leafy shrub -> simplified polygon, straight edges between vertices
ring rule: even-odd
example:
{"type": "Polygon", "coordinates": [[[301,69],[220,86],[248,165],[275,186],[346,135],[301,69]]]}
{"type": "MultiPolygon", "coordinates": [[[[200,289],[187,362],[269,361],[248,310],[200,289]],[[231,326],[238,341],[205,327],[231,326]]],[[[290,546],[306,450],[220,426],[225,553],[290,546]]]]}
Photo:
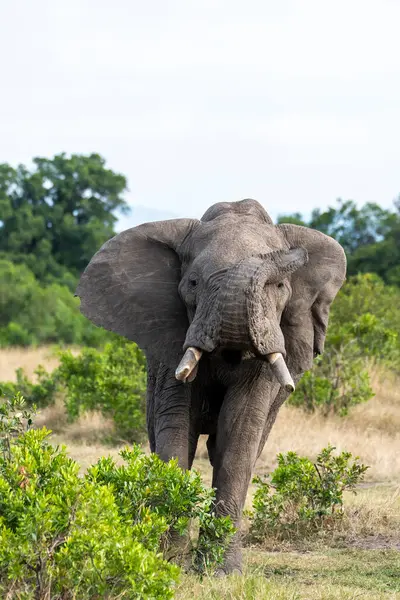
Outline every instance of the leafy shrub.
{"type": "Polygon", "coordinates": [[[135,344],[127,341],[123,338],[118,338],[114,341],[107,343],[102,351],[85,347],[80,355],[74,357],[70,351],[60,353],[60,366],[52,373],[52,378],[57,380],[58,384],[65,392],[65,404],[70,420],[74,420],[85,411],[100,410],[104,416],[112,418],[114,422],[116,434],[121,440],[131,441],[141,441],[145,435],[145,409],[146,375],[144,355],[135,344]]]}
{"type": "Polygon", "coordinates": [[[316,360],[311,371],[305,374],[299,383],[295,392],[289,399],[289,403],[313,411],[318,408],[326,415],[332,412],[346,416],[351,406],[367,401],[373,396],[369,375],[370,363],[375,363],[394,370],[400,370],[400,293],[398,289],[384,284],[377,275],[366,274],[353,277],[345,284],[332,305],[329,327],[324,354],[316,360]]]}
{"type": "Polygon", "coordinates": [[[212,566],[221,560],[225,544],[234,531],[229,519],[219,519],[209,512],[205,515],[214,500],[212,491],[203,487],[198,474],[181,471],[174,461],[163,463],[155,456],[146,457],[137,447],[122,453],[128,464],[118,467],[109,459],[101,459],[84,477],[80,476],[78,464],[68,456],[64,447],[53,447],[49,442],[49,430],[31,430],[32,416],[25,410],[23,397],[19,394],[0,405],[0,593],[9,599],[95,600],[99,598],[156,599],[172,598],[180,569],[163,559],[161,551],[170,527],[175,524],[183,533],[191,517],[209,525],[219,543],[208,556],[203,556],[201,541],[193,549],[193,564],[198,566],[200,555],[204,565],[212,566]]]}
{"type": "Polygon", "coordinates": [[[342,347],[338,350],[332,348],[316,360],[312,370],[304,374],[295,391],[289,398],[289,404],[303,408],[310,413],[319,409],[324,416],[334,413],[345,416],[351,407],[369,400],[374,394],[370,384],[370,378],[364,357],[355,355],[352,344],[342,347]]]}
{"type": "Polygon", "coordinates": [[[24,431],[23,417],[31,422],[28,413],[18,416],[18,411],[23,410],[23,399],[19,396],[1,406],[0,505],[0,590],[10,598],[66,598],[116,598],[123,594],[128,598],[170,598],[179,571],[160,557],[156,543],[140,543],[147,530],[165,531],[165,523],[155,512],[147,514],[142,529],[134,525],[128,517],[119,513],[111,486],[97,484],[87,478],[80,478],[78,464],[67,456],[65,448],[53,448],[47,439],[50,432],[45,429],[24,431]]]}
{"type": "Polygon", "coordinates": [[[163,548],[168,548],[170,534],[176,532],[182,535],[187,534],[190,522],[193,518],[197,521],[202,534],[192,549],[193,555],[193,564],[198,568],[209,568],[222,561],[226,543],[234,532],[230,517],[215,518],[213,511],[213,505],[215,500],[214,491],[204,487],[199,473],[180,469],[176,460],[165,463],[155,454],[145,455],[138,446],[120,452],[126,463],[118,468],[111,457],[103,458],[88,471],[88,479],[94,483],[111,486],[121,514],[127,516],[138,526],[146,520],[146,515],[155,512],[165,525],[165,531],[153,531],[155,538],[152,542],[160,543],[163,548]],[[165,532],[164,538],[159,536],[165,532]]]}
{"type": "Polygon", "coordinates": [[[296,534],[315,531],[341,518],[343,514],[343,491],[354,490],[355,485],[362,480],[368,467],[358,462],[358,456],[353,461],[351,453],[343,452],[336,456],[333,453],[336,448],[329,446],[321,451],[314,463],[307,458],[298,456],[294,451],[278,455],[278,466],[270,476],[263,479],[256,477],[253,481],[257,486],[253,501],[253,510],[251,517],[250,538],[255,541],[260,542],[269,535],[281,537],[289,537],[296,534]]]}
{"type": "Polygon", "coordinates": [[[136,344],[116,336],[114,340],[106,344],[102,350],[84,347],[80,355],[74,356],[71,351],[59,351],[60,365],[49,374],[41,365],[35,371],[37,382],[31,382],[21,368],[16,371],[16,382],[7,382],[1,383],[4,392],[11,396],[20,390],[28,404],[43,407],[53,404],[58,393],[63,397],[68,417],[71,422],[87,411],[99,410],[106,417],[113,419],[115,427],[115,438],[120,441],[137,442],[142,441],[146,434],[145,411],[146,378],[145,359],[143,354],[136,344]]]}
{"type": "Polygon", "coordinates": [[[23,327],[21,324],[10,321],[8,324],[0,329],[0,347],[11,346],[28,346],[34,343],[34,338],[33,334],[23,327]]]}
{"type": "Polygon", "coordinates": [[[10,397],[20,393],[24,398],[26,402],[29,406],[35,406],[43,408],[54,403],[56,393],[58,389],[58,383],[56,377],[51,376],[40,364],[34,372],[37,379],[36,383],[30,381],[22,368],[16,369],[16,382],[5,382],[1,383],[2,391],[6,397],[10,397]]]}

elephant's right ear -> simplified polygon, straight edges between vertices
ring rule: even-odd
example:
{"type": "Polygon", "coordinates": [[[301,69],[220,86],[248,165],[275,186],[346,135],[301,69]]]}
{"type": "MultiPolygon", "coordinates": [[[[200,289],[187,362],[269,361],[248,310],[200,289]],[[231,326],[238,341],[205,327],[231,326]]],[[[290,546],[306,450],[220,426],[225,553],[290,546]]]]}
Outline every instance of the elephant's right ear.
{"type": "Polygon", "coordinates": [[[314,356],[323,352],[328,323],[330,307],[345,279],[346,271],[346,258],[344,250],[337,241],[326,235],[313,229],[292,224],[281,224],[276,227],[283,235],[289,248],[302,248],[307,251],[308,261],[291,275],[292,295],[282,315],[281,328],[284,335],[288,366],[292,373],[299,374],[311,369],[313,362],[314,356]]]}
{"type": "Polygon", "coordinates": [[[174,367],[181,354],[188,326],[186,308],[178,293],[178,287],[181,276],[181,264],[177,253],[182,243],[196,226],[198,221],[190,219],[176,219],[144,224],[122,232],[106,242],[94,256],[82,275],[76,291],[81,301],[80,311],[94,323],[136,342],[145,352],[174,367]]]}

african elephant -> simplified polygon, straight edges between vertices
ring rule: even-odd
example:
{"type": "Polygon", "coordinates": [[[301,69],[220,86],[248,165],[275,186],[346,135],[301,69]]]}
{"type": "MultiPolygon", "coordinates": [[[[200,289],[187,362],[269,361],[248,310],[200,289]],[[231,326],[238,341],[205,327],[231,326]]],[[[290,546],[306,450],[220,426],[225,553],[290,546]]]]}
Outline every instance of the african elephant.
{"type": "MultiPolygon", "coordinates": [[[[217,513],[230,516],[239,525],[252,472],[280,408],[304,372],[311,368],[314,357],[323,351],[330,306],[345,278],[346,260],[342,247],[331,238],[315,230],[290,224],[275,225],[258,201],[248,199],[237,202],[214,204],[200,220],[178,219],[143,224],[120,233],[104,244],[92,259],[82,276],[76,294],[81,298],[81,312],[96,324],[135,341],[146,352],[148,367],[147,423],[150,446],[164,461],[176,456],[183,468],[191,468],[200,434],[208,434],[207,448],[213,471],[217,513]]],[[[226,553],[223,571],[227,573],[241,569],[240,539],[238,534],[226,553]]]]}

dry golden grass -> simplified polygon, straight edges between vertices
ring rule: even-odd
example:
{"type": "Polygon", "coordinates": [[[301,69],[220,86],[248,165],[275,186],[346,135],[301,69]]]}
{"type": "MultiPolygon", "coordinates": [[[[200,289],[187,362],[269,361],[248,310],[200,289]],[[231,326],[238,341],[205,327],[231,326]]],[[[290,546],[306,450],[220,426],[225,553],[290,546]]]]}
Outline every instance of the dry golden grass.
{"type": "Polygon", "coordinates": [[[111,421],[105,418],[98,412],[92,412],[84,414],[76,421],[72,423],[68,423],[65,411],[62,402],[57,401],[55,405],[48,408],[39,413],[36,419],[36,425],[40,427],[45,426],[53,432],[51,441],[55,444],[63,444],[67,445],[69,455],[75,460],[79,462],[83,470],[85,470],[103,456],[112,456],[118,462],[123,461],[119,456],[119,452],[122,447],[109,446],[104,443],[104,439],[113,432],[113,425],[111,421]]]}
{"type": "MultiPolygon", "coordinates": [[[[34,372],[38,365],[42,365],[47,371],[51,371],[56,368],[59,362],[57,356],[57,346],[42,346],[40,347],[18,347],[0,348],[0,381],[15,381],[15,370],[22,367],[29,378],[34,378],[34,372]]],[[[68,348],[75,354],[79,353],[79,349],[73,347],[68,348]]]]}
{"type": "Polygon", "coordinates": [[[344,496],[344,504],[347,509],[340,533],[349,546],[367,548],[379,548],[394,547],[400,550],[400,484],[378,484],[370,487],[362,487],[357,489],[357,494],[346,492],[344,496]]]}
{"type": "Polygon", "coordinates": [[[34,376],[34,371],[40,364],[50,371],[57,366],[58,362],[54,349],[52,347],[44,346],[43,347],[33,348],[34,347],[23,348],[13,347],[0,349],[0,381],[11,381],[15,380],[15,372],[17,368],[22,367],[26,373],[30,378],[34,376]]]}
{"type": "Polygon", "coordinates": [[[122,448],[116,447],[111,447],[99,442],[95,442],[90,444],[66,440],[64,436],[54,435],[56,436],[52,436],[52,443],[61,445],[66,443],[69,456],[81,465],[82,471],[86,471],[90,466],[94,464],[102,457],[111,456],[117,464],[121,464],[123,462],[121,456],[120,458],[119,453],[122,448]]]}

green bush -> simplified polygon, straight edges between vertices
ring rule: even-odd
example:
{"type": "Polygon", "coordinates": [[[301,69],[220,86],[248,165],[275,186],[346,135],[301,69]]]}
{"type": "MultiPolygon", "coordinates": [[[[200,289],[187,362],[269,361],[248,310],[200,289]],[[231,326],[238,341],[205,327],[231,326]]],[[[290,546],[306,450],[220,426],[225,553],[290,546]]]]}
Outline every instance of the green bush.
{"type": "Polygon", "coordinates": [[[173,596],[173,588],[179,570],[162,560],[155,543],[149,545],[147,531],[163,532],[167,524],[154,512],[148,512],[142,528],[138,527],[125,515],[120,514],[111,486],[101,485],[79,476],[79,465],[67,456],[65,448],[54,447],[48,442],[49,430],[24,430],[23,418],[31,423],[29,414],[17,415],[23,408],[22,398],[18,397],[1,406],[0,502],[0,590],[9,598],[44,599],[73,599],[116,598],[123,594],[127,598],[169,598],[173,596]]]}
{"type": "Polygon", "coordinates": [[[333,303],[330,318],[329,327],[324,354],[316,360],[311,371],[305,374],[298,384],[296,391],[289,399],[290,404],[312,411],[319,408],[325,416],[333,412],[345,416],[352,406],[367,401],[374,395],[370,384],[369,371],[372,363],[399,372],[400,365],[400,291],[396,288],[385,285],[377,275],[366,274],[352,277],[344,286],[333,303]]]}
{"type": "Polygon", "coordinates": [[[188,534],[190,521],[195,519],[202,534],[192,548],[193,565],[199,569],[211,568],[222,561],[227,540],[233,535],[234,529],[229,517],[216,518],[213,512],[215,498],[213,490],[205,488],[201,480],[200,474],[194,471],[181,471],[176,460],[165,463],[155,454],[145,455],[138,446],[120,452],[126,465],[118,467],[111,457],[101,459],[88,472],[88,480],[98,484],[111,486],[121,514],[126,516],[140,528],[148,513],[155,513],[161,519],[165,527],[164,531],[154,529],[145,536],[149,536],[151,532],[154,537],[148,537],[152,548],[155,542],[164,548],[168,548],[171,533],[188,534]]]}
{"type": "Polygon", "coordinates": [[[183,532],[188,528],[190,518],[195,518],[213,534],[212,540],[199,541],[192,549],[193,564],[212,567],[221,561],[225,545],[234,531],[230,520],[216,518],[209,510],[214,501],[213,492],[203,486],[197,473],[183,472],[174,461],[165,464],[155,456],[146,456],[136,447],[123,453],[127,464],[117,467],[111,459],[101,459],[84,477],[80,476],[78,464],[68,456],[64,447],[53,447],[48,440],[50,432],[44,428],[40,430],[31,429],[32,417],[25,409],[21,394],[0,404],[0,592],[10,600],[17,599],[89,600],[126,598],[138,600],[172,598],[180,569],[163,559],[161,551],[171,525],[183,532]],[[206,556],[202,553],[205,547],[214,549],[206,556]]]}
{"type": "Polygon", "coordinates": [[[351,407],[369,400],[374,394],[370,384],[370,378],[365,358],[354,351],[354,347],[350,344],[337,350],[333,348],[327,349],[324,355],[316,360],[312,370],[304,374],[295,391],[289,398],[289,404],[300,407],[309,412],[319,409],[324,416],[334,413],[345,417],[351,407]]]}
{"type": "Polygon", "coordinates": [[[142,441],[146,434],[145,411],[146,379],[145,359],[143,354],[135,344],[127,341],[123,338],[118,338],[114,341],[107,343],[102,351],[85,347],[80,355],[74,357],[70,351],[60,353],[60,366],[52,373],[52,378],[56,379],[65,396],[65,405],[71,422],[86,411],[95,410],[101,411],[104,416],[112,418],[114,422],[116,436],[121,440],[132,442],[142,441]]]}
{"type": "Polygon", "coordinates": [[[146,367],[144,355],[136,344],[116,336],[114,340],[106,344],[102,350],[85,347],[79,355],[74,356],[71,351],[59,351],[60,364],[50,375],[40,365],[35,371],[37,382],[31,382],[21,368],[16,371],[16,382],[1,382],[2,390],[11,396],[21,390],[29,406],[34,404],[41,408],[53,404],[58,393],[63,398],[69,420],[72,422],[85,412],[97,410],[114,421],[114,441],[142,442],[146,435],[145,403],[146,387],[146,367]]]}
{"type": "Polygon", "coordinates": [[[256,477],[253,481],[257,486],[253,501],[253,511],[251,515],[250,537],[253,541],[261,542],[270,535],[282,538],[300,534],[311,533],[328,526],[343,516],[343,491],[354,490],[355,485],[361,481],[368,467],[358,462],[358,456],[353,461],[351,453],[343,452],[336,456],[333,453],[336,448],[329,446],[321,451],[314,463],[307,458],[299,456],[294,452],[278,455],[278,466],[270,476],[265,478],[256,477]]]}
{"type": "Polygon", "coordinates": [[[28,346],[34,344],[34,337],[31,332],[24,328],[21,324],[10,321],[8,324],[0,329],[0,347],[13,346],[28,346]]]}
{"type": "Polygon", "coordinates": [[[37,379],[36,384],[29,380],[22,368],[16,369],[16,382],[5,382],[1,383],[1,388],[3,393],[6,397],[10,397],[20,393],[24,398],[28,406],[35,406],[43,408],[54,403],[58,385],[57,378],[50,375],[40,364],[34,372],[37,379]]]}

